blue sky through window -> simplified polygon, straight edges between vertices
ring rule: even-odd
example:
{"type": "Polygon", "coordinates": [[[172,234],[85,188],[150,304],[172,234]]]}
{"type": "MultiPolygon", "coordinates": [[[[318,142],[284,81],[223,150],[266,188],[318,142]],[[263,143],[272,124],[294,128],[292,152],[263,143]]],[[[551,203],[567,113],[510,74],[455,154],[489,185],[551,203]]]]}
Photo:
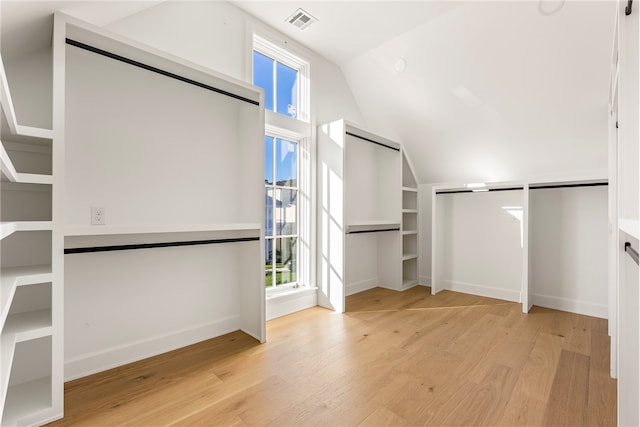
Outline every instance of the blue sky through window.
{"type": "Polygon", "coordinates": [[[257,86],[262,87],[265,91],[265,108],[290,117],[298,118],[298,108],[297,89],[298,71],[254,50],[253,53],[253,84],[257,86]],[[277,91],[275,101],[277,105],[274,105],[274,92],[277,91]],[[274,71],[275,73],[275,84],[276,88],[274,90],[274,71]]]}
{"type": "Polygon", "coordinates": [[[273,66],[274,60],[254,50],[253,55],[254,71],[253,84],[262,88],[265,89],[265,108],[273,111],[274,98],[273,81],[273,74],[274,70],[273,66]]]}

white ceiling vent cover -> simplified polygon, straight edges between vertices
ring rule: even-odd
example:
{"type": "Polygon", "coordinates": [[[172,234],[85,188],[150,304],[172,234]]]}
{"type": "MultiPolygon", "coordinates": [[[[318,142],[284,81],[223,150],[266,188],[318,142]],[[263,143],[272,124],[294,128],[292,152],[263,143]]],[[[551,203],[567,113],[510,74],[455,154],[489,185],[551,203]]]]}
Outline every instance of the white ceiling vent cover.
{"type": "Polygon", "coordinates": [[[300,30],[304,30],[312,24],[319,21],[307,12],[300,8],[299,7],[286,21],[294,25],[300,29],[300,30]]]}

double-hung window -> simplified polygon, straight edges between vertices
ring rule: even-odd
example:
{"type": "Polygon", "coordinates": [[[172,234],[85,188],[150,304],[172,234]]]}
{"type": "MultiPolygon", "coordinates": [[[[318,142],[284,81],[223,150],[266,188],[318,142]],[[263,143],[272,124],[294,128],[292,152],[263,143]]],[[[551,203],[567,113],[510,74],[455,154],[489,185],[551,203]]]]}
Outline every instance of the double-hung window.
{"type": "Polygon", "coordinates": [[[264,89],[265,119],[267,130],[264,140],[265,176],[265,286],[272,290],[295,287],[308,284],[310,257],[309,205],[311,185],[309,169],[309,155],[300,156],[309,151],[310,132],[304,133],[300,129],[309,129],[308,84],[309,64],[290,52],[259,36],[254,34],[252,55],[253,67],[252,83],[264,89]]]}

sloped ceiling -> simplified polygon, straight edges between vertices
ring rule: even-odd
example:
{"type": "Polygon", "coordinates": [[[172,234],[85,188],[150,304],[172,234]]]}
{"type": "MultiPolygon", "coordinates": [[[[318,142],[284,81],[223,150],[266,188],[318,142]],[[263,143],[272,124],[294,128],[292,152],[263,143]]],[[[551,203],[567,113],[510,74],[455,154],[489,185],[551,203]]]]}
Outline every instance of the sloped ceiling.
{"type": "MultiPolygon", "coordinates": [[[[501,180],[567,174],[607,169],[607,99],[615,7],[615,1],[464,1],[419,1],[233,1],[235,5],[339,65],[371,131],[404,143],[421,183],[452,181],[459,182],[501,180]],[[300,6],[320,21],[302,32],[284,21],[300,6]],[[401,58],[407,69],[396,68],[401,58]]],[[[103,25],[157,4],[153,1],[4,1],[2,5],[2,50],[5,58],[42,48],[50,39],[50,12],[63,10],[96,24],[103,25]]]]}
{"type": "Polygon", "coordinates": [[[576,174],[607,169],[607,103],[615,2],[537,1],[465,2],[432,1],[412,2],[241,2],[237,5],[339,64],[371,130],[396,139],[404,144],[421,183],[487,181],[576,174]],[[299,5],[320,20],[303,32],[283,21],[299,5]],[[400,58],[406,65],[405,71],[401,70],[400,58]]]}

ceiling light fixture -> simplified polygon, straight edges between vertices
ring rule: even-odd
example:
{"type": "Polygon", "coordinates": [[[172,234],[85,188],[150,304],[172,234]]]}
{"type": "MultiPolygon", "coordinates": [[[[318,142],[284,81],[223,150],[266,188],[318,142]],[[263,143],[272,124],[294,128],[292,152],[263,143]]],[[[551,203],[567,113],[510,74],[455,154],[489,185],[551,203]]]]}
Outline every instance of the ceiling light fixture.
{"type": "Polygon", "coordinates": [[[464,185],[466,186],[464,187],[471,189],[477,189],[486,187],[486,184],[484,183],[469,183],[464,185]]]}
{"type": "Polygon", "coordinates": [[[319,21],[314,17],[310,14],[304,10],[299,8],[285,20],[302,30],[307,28],[314,23],[319,21]]]}
{"type": "Polygon", "coordinates": [[[407,61],[403,58],[397,58],[393,64],[393,68],[396,73],[400,73],[405,71],[407,66],[407,61]]]}

